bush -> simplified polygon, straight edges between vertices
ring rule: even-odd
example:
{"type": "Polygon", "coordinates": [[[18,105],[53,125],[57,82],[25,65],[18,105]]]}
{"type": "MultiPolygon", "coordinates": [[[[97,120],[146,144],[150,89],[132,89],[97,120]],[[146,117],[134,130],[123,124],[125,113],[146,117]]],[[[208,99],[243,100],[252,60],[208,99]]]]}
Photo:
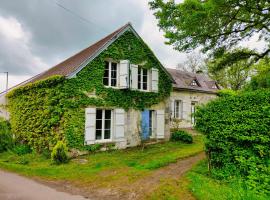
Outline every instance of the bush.
{"type": "Polygon", "coordinates": [[[2,118],[0,118],[0,152],[3,152],[7,150],[12,148],[13,146],[13,140],[10,126],[9,122],[5,120],[2,118]]]}
{"type": "MultiPolygon", "coordinates": [[[[269,194],[270,176],[270,123],[270,90],[256,90],[258,91],[243,92],[237,95],[233,95],[219,98],[202,107],[198,108],[196,115],[196,129],[206,135],[206,150],[208,155],[210,167],[216,171],[217,168],[224,172],[224,177],[238,176],[239,175],[243,177],[250,189],[254,189],[262,193],[265,192],[269,194]]],[[[219,174],[220,178],[223,175],[219,174]]]]}
{"type": "Polygon", "coordinates": [[[58,164],[67,163],[68,161],[68,150],[66,146],[62,141],[58,141],[54,148],[53,149],[51,155],[51,159],[53,163],[58,164]]]}
{"type": "Polygon", "coordinates": [[[183,130],[177,130],[173,132],[171,136],[171,140],[174,141],[182,141],[186,143],[192,143],[193,141],[192,135],[187,132],[183,130]]]}
{"type": "Polygon", "coordinates": [[[29,145],[25,144],[19,144],[15,146],[14,145],[13,152],[16,153],[18,155],[23,155],[28,154],[32,152],[32,150],[29,145]]]}

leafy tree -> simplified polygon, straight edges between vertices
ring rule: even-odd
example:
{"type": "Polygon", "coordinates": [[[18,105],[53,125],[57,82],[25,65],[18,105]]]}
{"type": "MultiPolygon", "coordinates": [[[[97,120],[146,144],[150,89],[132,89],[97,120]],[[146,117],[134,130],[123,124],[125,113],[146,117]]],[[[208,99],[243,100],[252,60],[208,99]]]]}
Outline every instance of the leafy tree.
{"type": "Polygon", "coordinates": [[[201,0],[185,0],[181,3],[176,3],[172,0],[168,1],[158,0],[151,0],[150,7],[155,11],[155,15],[159,22],[158,23],[159,27],[165,32],[165,37],[168,39],[167,44],[172,44],[176,50],[183,51],[189,51],[199,47],[203,47],[202,51],[216,58],[222,56],[226,52],[226,58],[220,64],[220,68],[228,66],[228,63],[234,63],[240,60],[249,60],[249,62],[255,62],[269,55],[270,51],[270,0],[209,0],[205,1],[201,0]],[[234,48],[239,46],[241,42],[249,40],[255,34],[259,35],[259,40],[266,41],[266,46],[261,53],[252,49],[239,49],[236,51],[232,51],[234,48]],[[225,63],[227,65],[221,65],[225,63]]]}
{"type": "Polygon", "coordinates": [[[194,73],[207,73],[206,59],[199,53],[194,52],[190,52],[192,53],[187,54],[187,60],[183,63],[179,63],[177,67],[179,69],[184,71],[188,71],[194,73]]]}
{"type": "Polygon", "coordinates": [[[253,75],[250,82],[246,88],[248,91],[248,89],[255,90],[262,88],[270,88],[270,62],[269,58],[267,58],[262,60],[257,64],[253,66],[256,72],[255,75],[253,75]]]}
{"type": "Polygon", "coordinates": [[[215,80],[224,88],[235,90],[239,90],[243,88],[247,83],[252,71],[252,69],[249,65],[249,63],[245,60],[241,60],[235,63],[233,63],[225,68],[220,69],[216,69],[219,64],[220,60],[224,59],[222,57],[221,59],[217,59],[209,61],[207,65],[208,71],[209,76],[213,79],[215,80]]]}

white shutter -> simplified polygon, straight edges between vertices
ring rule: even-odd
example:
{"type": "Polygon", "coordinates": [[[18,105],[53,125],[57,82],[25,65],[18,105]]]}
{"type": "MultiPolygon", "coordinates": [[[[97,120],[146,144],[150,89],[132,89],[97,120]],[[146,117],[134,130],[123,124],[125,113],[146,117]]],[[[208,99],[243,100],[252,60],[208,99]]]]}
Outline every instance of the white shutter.
{"type": "Polygon", "coordinates": [[[156,111],[157,127],[157,139],[163,139],[165,135],[165,111],[163,110],[158,110],[156,111]]]}
{"type": "Polygon", "coordinates": [[[95,142],[95,134],[96,118],[96,108],[86,108],[85,111],[85,144],[94,144],[95,142]]]}
{"type": "Polygon", "coordinates": [[[128,88],[129,86],[129,61],[127,60],[122,60],[120,61],[119,74],[119,87],[122,89],[128,88]]]}
{"type": "Polygon", "coordinates": [[[135,90],[138,89],[138,65],[131,64],[131,89],[135,90]]]}
{"type": "Polygon", "coordinates": [[[124,139],[124,134],[125,118],[125,113],[124,109],[116,109],[114,110],[115,112],[115,140],[120,140],[124,139]]]}
{"type": "Polygon", "coordinates": [[[152,76],[151,80],[152,92],[158,92],[158,69],[154,68],[151,68],[151,78],[152,76]]]}

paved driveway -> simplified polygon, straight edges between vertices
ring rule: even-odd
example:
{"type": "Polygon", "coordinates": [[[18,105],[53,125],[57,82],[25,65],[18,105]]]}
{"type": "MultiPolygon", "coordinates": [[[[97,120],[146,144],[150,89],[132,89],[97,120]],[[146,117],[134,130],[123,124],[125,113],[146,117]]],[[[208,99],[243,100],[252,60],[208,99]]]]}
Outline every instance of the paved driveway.
{"type": "Polygon", "coordinates": [[[11,173],[0,170],[0,200],[84,200],[86,199],[81,196],[75,196],[67,193],[56,191],[56,190],[49,187],[41,184],[29,179],[23,177],[16,174],[11,173]]]}

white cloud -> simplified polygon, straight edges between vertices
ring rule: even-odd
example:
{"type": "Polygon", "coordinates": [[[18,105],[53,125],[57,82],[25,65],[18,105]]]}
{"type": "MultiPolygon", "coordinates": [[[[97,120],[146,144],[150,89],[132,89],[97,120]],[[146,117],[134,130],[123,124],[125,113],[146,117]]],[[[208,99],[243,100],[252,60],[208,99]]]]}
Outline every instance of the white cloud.
{"type": "MultiPolygon", "coordinates": [[[[49,67],[39,57],[34,55],[31,50],[31,33],[23,28],[22,24],[14,17],[7,17],[7,18],[0,16],[0,42],[1,46],[0,51],[0,72],[4,72],[8,71],[10,75],[10,79],[9,86],[13,86],[23,81],[27,78],[40,72],[49,67]]],[[[0,84],[0,92],[5,88],[5,79],[1,75],[0,84]]]]}
{"type": "Polygon", "coordinates": [[[186,58],[185,53],[181,53],[175,50],[174,50],[172,46],[166,45],[164,44],[165,40],[164,35],[163,37],[164,32],[160,31],[157,25],[157,21],[153,14],[153,12],[149,10],[148,2],[146,1],[138,1],[141,6],[143,10],[144,15],[144,19],[142,23],[141,30],[138,30],[139,33],[144,40],[153,50],[159,59],[165,67],[169,67],[170,68],[175,67],[179,63],[183,63],[186,58]]]}

